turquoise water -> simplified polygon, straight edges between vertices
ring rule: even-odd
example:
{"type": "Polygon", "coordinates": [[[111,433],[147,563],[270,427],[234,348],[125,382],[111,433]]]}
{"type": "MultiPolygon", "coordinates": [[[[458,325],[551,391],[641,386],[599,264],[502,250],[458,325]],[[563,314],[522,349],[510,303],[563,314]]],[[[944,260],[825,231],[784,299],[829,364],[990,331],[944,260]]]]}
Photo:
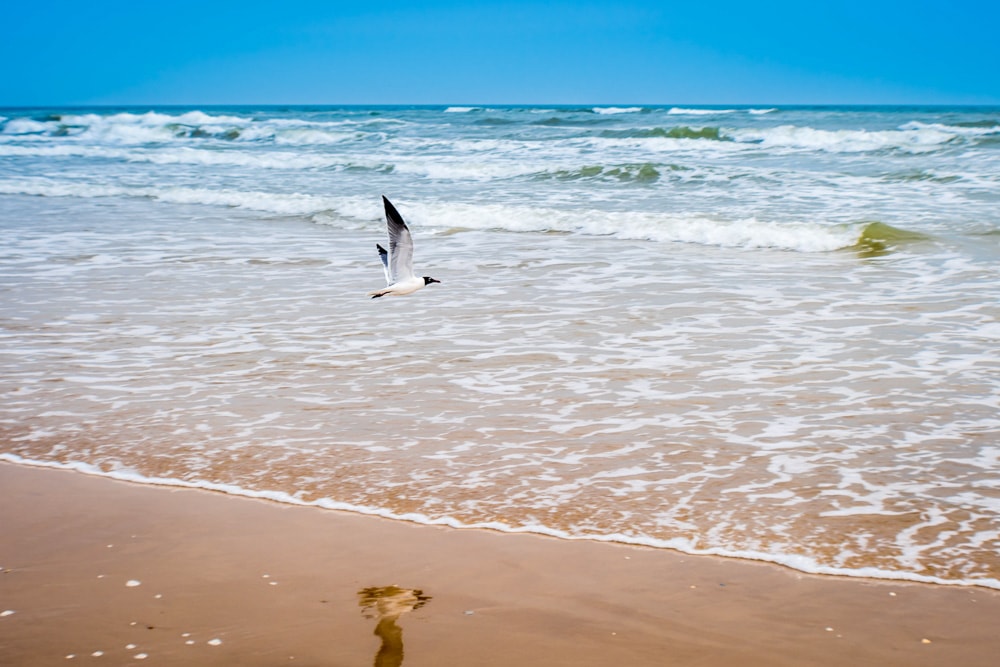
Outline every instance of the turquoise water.
{"type": "Polygon", "coordinates": [[[806,571],[1000,587],[1000,108],[646,107],[499,107],[0,109],[0,359],[0,457],[149,482],[188,485],[425,522],[625,542],[778,562],[806,571]],[[409,297],[371,301],[363,295],[383,283],[375,245],[384,238],[380,195],[391,198],[414,230],[417,270],[443,281],[409,297]]]}

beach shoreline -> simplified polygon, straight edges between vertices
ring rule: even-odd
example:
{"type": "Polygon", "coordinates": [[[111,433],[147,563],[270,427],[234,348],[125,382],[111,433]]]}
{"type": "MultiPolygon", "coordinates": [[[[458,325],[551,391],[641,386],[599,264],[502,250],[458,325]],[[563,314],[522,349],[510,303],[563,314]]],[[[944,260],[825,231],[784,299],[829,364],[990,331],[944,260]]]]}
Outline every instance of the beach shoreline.
{"type": "Polygon", "coordinates": [[[1000,616],[1000,593],[988,589],[807,575],[775,565],[615,544],[428,526],[195,490],[134,484],[67,471],[0,463],[4,537],[0,550],[0,663],[45,666],[101,659],[111,664],[376,665],[602,665],[610,664],[773,665],[993,665],[1000,643],[994,629],[1000,616]]]}

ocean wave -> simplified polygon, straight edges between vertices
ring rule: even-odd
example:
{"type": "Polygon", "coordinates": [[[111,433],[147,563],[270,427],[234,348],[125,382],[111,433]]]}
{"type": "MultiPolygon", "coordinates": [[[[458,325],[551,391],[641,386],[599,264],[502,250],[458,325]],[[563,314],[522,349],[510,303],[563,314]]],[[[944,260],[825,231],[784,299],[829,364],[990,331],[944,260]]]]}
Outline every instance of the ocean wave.
{"type": "MultiPolygon", "coordinates": [[[[862,153],[888,151],[916,154],[933,152],[952,146],[985,145],[1000,139],[1000,127],[983,127],[965,128],[936,124],[909,123],[897,129],[877,130],[849,129],[821,129],[807,126],[785,125],[770,127],[741,127],[734,125],[714,125],[694,126],[607,128],[599,130],[592,136],[603,139],[685,139],[727,143],[770,150],[813,151],[831,153],[862,153]]],[[[586,121],[567,121],[554,116],[536,123],[544,125],[589,125],[586,121]]]]}
{"type": "Polygon", "coordinates": [[[1,133],[8,135],[16,135],[39,134],[48,132],[52,127],[50,122],[39,121],[34,119],[21,117],[6,120],[1,133]]]}
{"type": "Polygon", "coordinates": [[[398,156],[393,158],[391,165],[393,172],[438,181],[481,181],[502,180],[527,176],[537,173],[538,166],[528,162],[488,161],[471,160],[464,157],[432,159],[404,158],[398,156]]]}
{"type": "Polygon", "coordinates": [[[661,175],[660,169],[680,170],[684,168],[673,165],[661,165],[650,163],[639,163],[609,166],[591,165],[576,169],[548,171],[537,174],[536,178],[543,179],[550,178],[561,180],[607,179],[619,182],[628,182],[649,183],[658,180],[661,175]]]}
{"type": "Polygon", "coordinates": [[[840,153],[856,153],[896,150],[914,153],[930,152],[961,139],[962,133],[951,131],[942,126],[915,125],[894,130],[830,130],[790,125],[783,125],[771,128],[744,128],[728,130],[728,134],[737,142],[756,144],[764,148],[811,150],[840,153]]]}
{"type": "MultiPolygon", "coordinates": [[[[853,249],[876,254],[890,250],[897,243],[922,237],[878,223],[834,224],[765,221],[754,218],[722,219],[696,214],[672,214],[634,211],[616,212],[494,204],[430,203],[413,202],[407,208],[408,217],[417,225],[440,230],[469,229],[520,232],[559,232],[661,242],[681,242],[712,246],[749,249],[776,249],[809,253],[853,249]]],[[[0,181],[0,194],[92,198],[106,197],[143,198],[166,203],[232,207],[272,214],[298,216],[325,224],[341,224],[346,220],[369,222],[380,219],[378,208],[369,198],[325,196],[306,194],[177,187],[160,188],[119,186],[27,178],[0,181]]],[[[638,165],[628,178],[640,179],[644,165],[638,165]]]]}
{"type": "Polygon", "coordinates": [[[666,112],[670,115],[692,115],[697,116],[720,115],[734,114],[739,112],[739,109],[716,109],[694,108],[689,108],[673,107],[666,112]]]}
{"type": "Polygon", "coordinates": [[[445,109],[443,113],[466,113],[483,110],[480,107],[470,106],[450,106],[445,109]]]}
{"type": "Polygon", "coordinates": [[[743,109],[731,108],[718,109],[702,108],[692,108],[674,107],[667,111],[668,115],[684,115],[701,116],[724,115],[747,113],[751,115],[764,115],[776,112],[780,109],[776,107],[760,108],[747,108],[743,109]]]}
{"type": "Polygon", "coordinates": [[[643,107],[595,107],[591,110],[596,114],[607,115],[613,115],[635,113],[643,112],[643,107]]]}
{"type": "Polygon", "coordinates": [[[363,216],[367,218],[371,204],[356,197],[328,197],[298,193],[283,193],[178,187],[140,187],[98,184],[82,182],[61,182],[38,178],[0,181],[0,194],[23,195],[47,197],[107,198],[139,198],[168,203],[216,206],[237,208],[265,213],[310,218],[317,215],[334,213],[338,218],[356,218],[360,210],[363,216]]]}
{"type": "MultiPolygon", "coordinates": [[[[325,120],[317,118],[258,118],[193,111],[175,114],[152,111],[142,114],[125,112],[106,115],[94,113],[58,114],[42,117],[12,117],[0,124],[0,144],[54,141],[122,146],[215,143],[269,144],[293,147],[332,146],[365,143],[379,146],[390,140],[389,127],[406,121],[390,118],[325,120]]],[[[600,137],[648,139],[702,139],[755,145],[763,149],[802,150],[843,153],[891,150],[924,154],[951,145],[984,145],[1000,140],[1000,125],[992,120],[972,121],[956,124],[909,122],[894,129],[877,130],[821,128],[793,125],[739,127],[739,122],[728,125],[615,128],[615,115],[648,111],[643,107],[598,107],[572,112],[560,110],[542,115],[531,125],[565,128],[603,126],[600,137]]],[[[757,115],[771,113],[777,109],[694,109],[673,107],[668,114],[705,117],[743,112],[757,115]]],[[[501,112],[476,121],[482,125],[506,125],[519,123],[501,112]]],[[[449,107],[453,113],[479,111],[482,107],[449,107]]],[[[561,138],[556,136],[548,141],[557,143],[561,138]]]]}
{"type": "MultiPolygon", "coordinates": [[[[592,210],[575,210],[512,206],[496,204],[479,205],[461,204],[426,204],[415,203],[410,206],[414,220],[434,228],[501,230],[517,232],[560,232],[594,236],[610,236],[626,240],[645,240],[659,242],[680,242],[711,246],[748,249],[775,249],[802,252],[829,252],[857,247],[870,223],[844,224],[829,224],[802,222],[778,222],[746,218],[729,220],[694,214],[671,214],[647,212],[608,212],[592,210]]],[[[878,235],[873,232],[873,242],[878,235]]]]}
{"type": "Polygon", "coordinates": [[[886,254],[895,248],[905,244],[930,240],[930,236],[909,230],[899,228],[877,221],[861,223],[861,231],[856,244],[847,249],[856,250],[861,256],[868,257],[880,256],[886,254]]]}
{"type": "Polygon", "coordinates": [[[971,122],[951,124],[937,123],[925,123],[918,121],[912,121],[903,125],[899,129],[903,131],[933,131],[969,137],[980,137],[1000,134],[1000,123],[993,121],[971,122]]]}
{"type": "Polygon", "coordinates": [[[558,114],[530,122],[531,125],[547,127],[565,127],[569,128],[578,127],[585,127],[599,125],[605,125],[614,120],[613,117],[606,114],[601,114],[589,113],[589,117],[561,112],[556,112],[558,114]]]}
{"type": "Polygon", "coordinates": [[[513,125],[518,123],[518,121],[513,119],[497,117],[485,117],[487,118],[482,118],[475,121],[475,125],[490,126],[496,126],[513,125]]]}
{"type": "Polygon", "coordinates": [[[166,144],[182,140],[213,140],[231,142],[271,143],[290,146],[331,145],[362,138],[381,139],[385,137],[377,128],[391,122],[391,119],[364,120],[315,121],[304,119],[257,119],[228,115],[212,115],[197,110],[176,115],[154,112],[139,114],[126,112],[106,115],[92,113],[52,115],[43,120],[23,117],[7,120],[0,131],[0,135],[21,138],[39,137],[68,138],[83,141],[123,145],[166,144]]]}
{"type": "Polygon", "coordinates": [[[0,144],[0,156],[35,157],[74,157],[114,160],[137,163],[162,164],[180,164],[214,166],[222,165],[269,169],[292,169],[367,168],[379,171],[391,169],[391,165],[374,162],[364,165],[353,162],[340,161],[334,156],[314,155],[279,151],[260,153],[241,151],[207,150],[181,146],[153,151],[141,149],[117,148],[81,145],[38,145],[24,146],[0,144]]]}
{"type": "Polygon", "coordinates": [[[9,120],[3,127],[3,135],[23,135],[27,134],[63,137],[85,138],[104,142],[130,144],[168,142],[181,137],[199,137],[223,135],[250,123],[249,119],[224,116],[214,117],[202,112],[189,112],[178,115],[149,112],[144,114],[124,113],[105,115],[91,113],[54,115],[42,120],[21,117],[9,120]]]}
{"type": "Polygon", "coordinates": [[[694,128],[686,126],[678,126],[669,128],[656,127],[652,128],[641,128],[617,130],[604,130],[600,133],[600,137],[611,138],[659,138],[682,139],[704,139],[718,141],[727,141],[732,140],[718,127],[707,126],[699,128],[694,128]]]}
{"type": "Polygon", "coordinates": [[[963,180],[963,176],[955,174],[942,175],[932,170],[924,169],[910,170],[912,171],[889,173],[882,177],[886,182],[929,182],[943,184],[948,184],[963,180]]]}
{"type": "Polygon", "coordinates": [[[191,126],[225,124],[246,124],[252,122],[252,118],[238,116],[214,115],[195,110],[175,115],[152,111],[140,114],[124,112],[107,115],[94,113],[82,114],[60,114],[53,116],[50,122],[56,122],[66,125],[76,126],[80,125],[87,126],[105,123],[118,124],[157,126],[174,123],[191,126]]]}
{"type": "Polygon", "coordinates": [[[972,121],[959,121],[952,124],[953,127],[968,128],[986,128],[1000,130],[1000,120],[988,119],[982,119],[984,120],[972,121]]]}

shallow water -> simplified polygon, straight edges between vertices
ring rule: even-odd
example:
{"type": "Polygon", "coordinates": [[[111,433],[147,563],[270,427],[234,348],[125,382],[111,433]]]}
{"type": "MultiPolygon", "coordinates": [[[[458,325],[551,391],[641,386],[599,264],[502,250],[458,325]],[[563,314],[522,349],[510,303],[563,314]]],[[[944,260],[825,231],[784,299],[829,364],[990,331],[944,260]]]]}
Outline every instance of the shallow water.
{"type": "Polygon", "coordinates": [[[1000,300],[997,125],[971,124],[997,111],[807,110],[728,110],[715,116],[674,109],[608,112],[526,109],[447,111],[442,108],[273,112],[160,110],[156,115],[88,113],[84,131],[38,113],[0,134],[0,315],[3,361],[0,457],[141,480],[189,485],[427,522],[628,542],[776,561],[808,571],[1000,586],[1000,300]],[[415,232],[418,267],[443,282],[404,299],[365,299],[382,278],[373,244],[382,240],[378,193],[391,196],[415,232]],[[728,139],[671,137],[709,117],[728,139]],[[322,122],[351,128],[350,137],[333,140],[322,122]],[[351,171],[362,154],[374,167],[351,171]]]}

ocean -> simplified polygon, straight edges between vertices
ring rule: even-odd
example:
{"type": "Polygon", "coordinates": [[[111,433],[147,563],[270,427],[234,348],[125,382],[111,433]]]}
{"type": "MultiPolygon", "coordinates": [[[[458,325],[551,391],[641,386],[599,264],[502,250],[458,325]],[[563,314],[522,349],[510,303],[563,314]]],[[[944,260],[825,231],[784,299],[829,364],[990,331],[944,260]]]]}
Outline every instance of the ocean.
{"type": "Polygon", "coordinates": [[[187,486],[424,523],[625,543],[779,563],[806,572],[1000,588],[1000,107],[923,107],[441,106],[0,109],[0,459],[25,464],[61,467],[143,483],[187,486]],[[365,298],[385,283],[375,246],[386,237],[380,195],[392,200],[413,229],[417,273],[442,281],[406,298],[365,298]]]}

